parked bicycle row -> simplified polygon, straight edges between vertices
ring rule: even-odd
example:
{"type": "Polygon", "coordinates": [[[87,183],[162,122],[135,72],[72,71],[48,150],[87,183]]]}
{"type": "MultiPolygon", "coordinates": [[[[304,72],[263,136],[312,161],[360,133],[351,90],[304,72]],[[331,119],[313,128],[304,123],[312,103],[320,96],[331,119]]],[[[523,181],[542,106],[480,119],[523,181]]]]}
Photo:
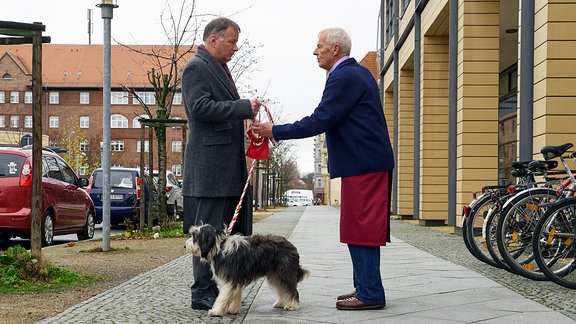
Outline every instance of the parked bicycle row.
{"type": "Polygon", "coordinates": [[[567,143],[559,146],[546,146],[541,149],[543,160],[516,162],[512,164],[512,175],[517,178],[516,184],[507,186],[496,185],[483,187],[481,192],[474,193],[474,199],[463,211],[462,235],[466,246],[473,256],[482,261],[493,266],[498,267],[534,280],[550,280],[567,288],[576,289],[576,202],[575,191],[576,179],[566,160],[571,159],[576,163],[576,152],[568,153],[573,144],[567,143]],[[556,170],[560,161],[564,169],[556,170]]]}

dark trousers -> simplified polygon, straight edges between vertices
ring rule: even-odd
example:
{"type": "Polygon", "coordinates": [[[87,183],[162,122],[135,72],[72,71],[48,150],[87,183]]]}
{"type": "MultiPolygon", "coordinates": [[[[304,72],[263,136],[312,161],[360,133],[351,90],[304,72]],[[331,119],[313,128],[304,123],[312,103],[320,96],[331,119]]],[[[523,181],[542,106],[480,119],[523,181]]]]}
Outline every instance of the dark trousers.
{"type": "Polygon", "coordinates": [[[385,294],[381,279],[380,266],[380,246],[361,246],[348,244],[349,250],[353,265],[353,270],[354,286],[356,290],[356,298],[359,300],[368,304],[381,305],[385,305],[386,303],[385,294]]]}
{"type": "MultiPolygon", "coordinates": [[[[216,228],[225,230],[233,216],[240,197],[205,198],[184,197],[184,231],[188,231],[189,227],[195,225],[210,224],[216,228]]],[[[212,278],[212,272],[209,264],[205,262],[201,262],[199,257],[193,256],[193,271],[194,281],[191,287],[192,301],[208,300],[212,299],[212,302],[218,295],[218,291],[216,283],[212,278]]]]}

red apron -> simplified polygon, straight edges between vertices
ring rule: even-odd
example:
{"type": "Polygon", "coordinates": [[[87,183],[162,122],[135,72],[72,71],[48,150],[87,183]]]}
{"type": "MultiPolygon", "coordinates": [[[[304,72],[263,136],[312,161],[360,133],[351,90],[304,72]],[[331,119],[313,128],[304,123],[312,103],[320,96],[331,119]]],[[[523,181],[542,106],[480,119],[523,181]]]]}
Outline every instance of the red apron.
{"type": "Polygon", "coordinates": [[[341,202],[340,225],[340,242],[348,244],[370,246],[385,246],[387,242],[390,242],[389,223],[390,199],[391,171],[383,171],[363,175],[355,176],[343,177],[341,183],[341,202]]]}

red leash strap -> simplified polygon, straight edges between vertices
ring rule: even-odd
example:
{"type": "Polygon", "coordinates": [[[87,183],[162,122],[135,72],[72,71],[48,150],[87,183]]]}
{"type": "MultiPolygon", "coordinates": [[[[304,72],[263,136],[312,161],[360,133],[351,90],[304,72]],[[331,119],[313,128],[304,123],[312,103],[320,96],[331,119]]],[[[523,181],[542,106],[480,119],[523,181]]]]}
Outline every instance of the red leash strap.
{"type": "MultiPolygon", "coordinates": [[[[252,177],[253,171],[255,167],[257,160],[267,160],[269,152],[269,148],[268,144],[269,142],[268,138],[259,137],[255,135],[252,131],[252,127],[250,127],[247,132],[248,136],[250,139],[250,144],[248,149],[246,153],[247,156],[252,158],[252,162],[245,185],[238,203],[233,217],[230,223],[227,228],[226,233],[230,234],[238,218],[247,189],[252,177]]],[[[273,122],[272,116],[267,106],[263,105],[262,104],[270,122],[273,122]]]]}

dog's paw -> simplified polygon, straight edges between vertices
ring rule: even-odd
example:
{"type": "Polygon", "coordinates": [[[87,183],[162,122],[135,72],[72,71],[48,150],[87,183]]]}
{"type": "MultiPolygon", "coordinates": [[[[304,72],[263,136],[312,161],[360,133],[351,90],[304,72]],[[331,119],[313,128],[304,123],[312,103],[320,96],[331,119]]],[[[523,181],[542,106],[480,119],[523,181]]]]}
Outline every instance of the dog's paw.
{"type": "Polygon", "coordinates": [[[293,311],[299,310],[299,308],[300,308],[298,304],[290,304],[283,307],[284,310],[293,311]]]}
{"type": "Polygon", "coordinates": [[[213,309],[212,309],[208,311],[208,315],[212,317],[222,317],[225,315],[221,312],[217,311],[213,309]]]}

